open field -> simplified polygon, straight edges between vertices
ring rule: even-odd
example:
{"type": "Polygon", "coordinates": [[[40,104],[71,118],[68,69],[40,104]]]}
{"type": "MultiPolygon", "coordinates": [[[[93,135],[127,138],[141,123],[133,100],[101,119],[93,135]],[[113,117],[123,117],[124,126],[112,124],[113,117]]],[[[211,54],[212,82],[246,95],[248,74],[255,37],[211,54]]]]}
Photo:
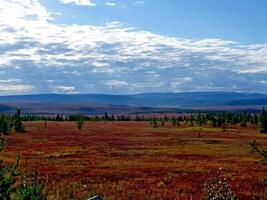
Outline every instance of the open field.
{"type": "Polygon", "coordinates": [[[95,123],[87,122],[81,131],[77,130],[75,123],[65,122],[48,122],[46,129],[43,122],[29,122],[25,124],[28,132],[24,134],[13,134],[7,137],[7,145],[3,153],[5,162],[12,162],[17,155],[22,155],[21,163],[22,168],[31,171],[38,169],[42,179],[46,184],[46,191],[51,199],[84,199],[95,194],[101,194],[105,200],[126,200],[130,199],[139,200],[148,200],[161,199],[165,200],[180,199],[201,199],[201,189],[204,182],[218,172],[229,178],[229,182],[241,200],[252,199],[252,193],[258,194],[262,192],[261,178],[267,175],[267,168],[259,163],[259,158],[251,153],[248,142],[255,140],[265,147],[267,146],[267,135],[260,135],[254,127],[243,128],[233,127],[224,132],[220,129],[206,127],[201,132],[201,137],[199,137],[200,128],[178,128],[168,124],[163,128],[151,128],[148,122],[101,122],[95,123]]]}

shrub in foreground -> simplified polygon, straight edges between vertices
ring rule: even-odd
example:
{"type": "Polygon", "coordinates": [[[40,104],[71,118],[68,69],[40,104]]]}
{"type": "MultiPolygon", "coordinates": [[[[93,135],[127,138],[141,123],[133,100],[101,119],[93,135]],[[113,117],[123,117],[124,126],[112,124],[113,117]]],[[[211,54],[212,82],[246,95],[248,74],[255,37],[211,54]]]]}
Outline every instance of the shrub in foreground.
{"type": "Polygon", "coordinates": [[[235,200],[237,199],[234,194],[234,193],[229,185],[226,180],[227,179],[219,174],[207,181],[204,185],[203,191],[204,193],[203,199],[206,200],[235,200]]]}
{"type": "Polygon", "coordinates": [[[16,200],[45,200],[47,199],[45,195],[43,193],[43,185],[40,184],[38,180],[38,175],[39,174],[35,173],[31,175],[26,175],[26,176],[23,183],[19,188],[16,194],[16,200]]]}
{"type": "Polygon", "coordinates": [[[25,128],[22,122],[21,117],[21,110],[19,109],[17,109],[16,114],[14,116],[14,127],[15,131],[19,133],[24,133],[25,131],[26,133],[25,128]]]}
{"type": "MultiPolygon", "coordinates": [[[[11,200],[12,195],[15,191],[16,190],[15,185],[16,179],[14,178],[19,175],[17,172],[18,167],[19,163],[19,159],[18,157],[16,163],[10,166],[4,166],[3,160],[1,158],[0,161],[0,200],[11,200]]],[[[4,146],[4,142],[5,142],[4,138],[0,138],[0,152],[3,150],[4,146]]]]}
{"type": "MultiPolygon", "coordinates": [[[[262,149],[257,143],[256,141],[252,142],[251,141],[250,145],[253,153],[257,153],[256,154],[262,157],[262,161],[261,161],[263,164],[267,164],[267,150],[262,149]]],[[[266,189],[262,195],[262,197],[256,197],[253,199],[258,200],[267,200],[267,192],[266,189]]],[[[263,181],[263,185],[264,184],[266,188],[267,186],[267,177],[265,177],[263,181]]]]}
{"type": "MultiPolygon", "coordinates": [[[[43,186],[39,184],[38,179],[37,173],[34,174],[30,176],[27,176],[21,185],[17,186],[16,182],[16,178],[20,175],[18,172],[19,162],[20,158],[18,157],[16,161],[13,165],[7,166],[5,166],[2,159],[0,157],[0,200],[45,200],[47,199],[45,195],[43,193],[43,186]]],[[[3,150],[5,141],[1,136],[0,141],[0,152],[3,150]]]]}
{"type": "Polygon", "coordinates": [[[12,121],[8,116],[1,114],[0,115],[0,134],[7,135],[9,135],[12,129],[12,121]]]}
{"type": "Polygon", "coordinates": [[[76,117],[76,127],[80,130],[81,130],[84,124],[84,116],[82,114],[78,114],[76,117]]]}
{"type": "Polygon", "coordinates": [[[267,133],[267,112],[264,107],[263,109],[260,116],[260,120],[261,124],[260,122],[261,129],[261,133],[267,133]]]}

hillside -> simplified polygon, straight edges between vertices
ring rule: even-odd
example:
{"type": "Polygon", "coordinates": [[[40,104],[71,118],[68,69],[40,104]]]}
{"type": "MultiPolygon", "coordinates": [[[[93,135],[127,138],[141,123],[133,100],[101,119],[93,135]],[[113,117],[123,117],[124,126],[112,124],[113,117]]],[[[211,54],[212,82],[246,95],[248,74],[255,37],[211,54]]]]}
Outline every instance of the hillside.
{"type": "Polygon", "coordinates": [[[106,111],[121,113],[122,112],[137,112],[170,110],[174,108],[181,109],[197,109],[220,110],[243,109],[261,109],[261,107],[267,105],[267,94],[226,92],[190,92],[186,93],[149,93],[129,95],[117,95],[95,94],[45,94],[27,95],[5,96],[0,97],[0,111],[4,111],[8,112],[16,107],[19,107],[29,112],[71,112],[102,113],[106,111]]]}

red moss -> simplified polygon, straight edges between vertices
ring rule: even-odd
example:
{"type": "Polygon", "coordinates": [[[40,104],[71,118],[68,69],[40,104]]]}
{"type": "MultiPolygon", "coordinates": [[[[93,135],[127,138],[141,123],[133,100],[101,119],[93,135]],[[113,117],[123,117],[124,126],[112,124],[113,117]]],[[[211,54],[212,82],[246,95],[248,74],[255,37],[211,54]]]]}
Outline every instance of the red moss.
{"type": "Polygon", "coordinates": [[[199,134],[168,125],[164,128],[152,129],[148,122],[112,122],[86,123],[82,131],[77,131],[75,123],[65,122],[47,122],[47,128],[44,128],[44,123],[30,122],[26,124],[28,132],[24,134],[13,134],[7,138],[7,147],[4,153],[5,159],[11,162],[10,158],[15,158],[19,153],[22,157],[21,166],[27,170],[34,170],[38,168],[42,178],[47,184],[46,188],[51,198],[62,199],[82,199],[95,193],[116,199],[161,199],[165,200],[178,199],[201,199],[202,193],[201,189],[204,182],[219,170],[223,174],[230,177],[230,183],[239,198],[244,200],[252,198],[252,193],[258,194],[264,189],[260,182],[260,178],[266,175],[266,169],[258,163],[256,158],[249,152],[248,141],[256,140],[263,145],[267,145],[266,136],[259,135],[253,126],[247,129],[236,126],[226,131],[206,131],[201,133],[201,138],[197,138],[199,134]],[[54,196],[57,192],[58,196],[54,196]]]}

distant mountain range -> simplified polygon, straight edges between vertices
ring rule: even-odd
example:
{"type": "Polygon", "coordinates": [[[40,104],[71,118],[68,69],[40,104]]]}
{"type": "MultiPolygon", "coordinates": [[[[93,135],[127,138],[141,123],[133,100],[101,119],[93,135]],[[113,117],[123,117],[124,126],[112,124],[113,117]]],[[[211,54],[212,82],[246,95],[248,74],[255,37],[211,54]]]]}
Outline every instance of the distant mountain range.
{"type": "Polygon", "coordinates": [[[143,110],[157,110],[160,108],[169,110],[174,108],[183,109],[229,109],[238,108],[243,109],[247,108],[254,109],[259,109],[263,106],[267,106],[267,94],[251,93],[225,92],[187,92],[185,93],[150,93],[127,95],[117,95],[95,94],[46,94],[26,95],[4,96],[0,96],[0,111],[5,111],[12,110],[16,107],[28,108],[29,112],[35,108],[39,107],[39,108],[43,107],[43,111],[53,108],[59,108],[59,111],[64,108],[70,107],[78,109],[78,111],[82,108],[89,110],[92,109],[96,112],[96,107],[101,108],[101,110],[114,108],[114,111],[122,109],[123,110],[130,110],[134,111],[143,110]]]}

